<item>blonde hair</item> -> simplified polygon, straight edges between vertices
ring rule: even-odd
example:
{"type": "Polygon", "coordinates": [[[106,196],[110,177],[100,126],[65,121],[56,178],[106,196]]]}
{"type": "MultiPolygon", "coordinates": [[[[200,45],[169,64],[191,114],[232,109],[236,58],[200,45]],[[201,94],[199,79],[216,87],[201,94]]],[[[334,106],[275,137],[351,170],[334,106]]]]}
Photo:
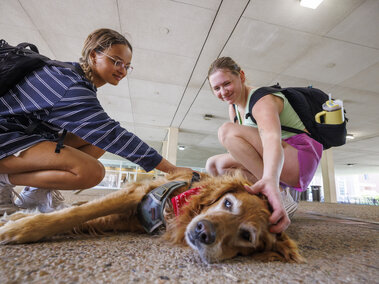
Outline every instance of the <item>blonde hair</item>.
{"type": "Polygon", "coordinates": [[[110,29],[106,29],[98,29],[88,35],[87,39],[85,40],[84,45],[82,51],[82,56],[79,60],[79,63],[84,72],[85,76],[93,83],[92,61],[91,63],[90,55],[92,51],[103,51],[109,48],[114,44],[123,44],[128,46],[132,53],[132,47],[128,40],[122,35],[116,31],[110,29]]]}
{"type": "Polygon", "coordinates": [[[241,68],[232,58],[228,57],[221,57],[217,59],[210,65],[208,72],[208,78],[209,80],[209,76],[216,72],[218,70],[222,69],[230,71],[231,73],[235,75],[239,75],[241,70],[241,68]]]}

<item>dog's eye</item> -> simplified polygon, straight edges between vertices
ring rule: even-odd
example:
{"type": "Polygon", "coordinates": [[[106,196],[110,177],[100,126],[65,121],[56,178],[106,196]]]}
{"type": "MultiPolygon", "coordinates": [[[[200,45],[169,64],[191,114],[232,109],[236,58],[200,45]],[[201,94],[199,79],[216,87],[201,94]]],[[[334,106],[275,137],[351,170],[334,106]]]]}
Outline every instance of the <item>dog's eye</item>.
{"type": "Polygon", "coordinates": [[[232,204],[230,200],[226,199],[225,198],[224,204],[225,208],[230,209],[232,208],[232,204]]]}
{"type": "Polygon", "coordinates": [[[250,242],[251,240],[251,233],[247,230],[240,230],[240,237],[245,240],[250,242]]]}

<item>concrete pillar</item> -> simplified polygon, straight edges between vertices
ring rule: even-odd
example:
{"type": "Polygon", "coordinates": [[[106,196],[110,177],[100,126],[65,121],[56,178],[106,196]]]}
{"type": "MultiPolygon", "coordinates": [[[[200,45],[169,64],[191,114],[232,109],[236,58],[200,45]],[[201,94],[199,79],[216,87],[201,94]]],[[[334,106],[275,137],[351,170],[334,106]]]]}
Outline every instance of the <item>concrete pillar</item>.
{"type": "Polygon", "coordinates": [[[327,202],[333,203],[337,203],[336,187],[334,167],[333,154],[331,147],[330,149],[323,151],[323,153],[321,161],[321,166],[323,182],[324,196],[324,201],[327,202]]]}
{"type": "Polygon", "coordinates": [[[179,129],[175,127],[170,127],[168,130],[168,140],[163,142],[162,156],[164,157],[170,162],[174,165],[176,165],[177,156],[178,136],[179,129]]]}
{"type": "Polygon", "coordinates": [[[163,141],[162,150],[162,158],[163,156],[166,160],[168,157],[168,152],[167,145],[168,145],[167,141],[163,141]]]}

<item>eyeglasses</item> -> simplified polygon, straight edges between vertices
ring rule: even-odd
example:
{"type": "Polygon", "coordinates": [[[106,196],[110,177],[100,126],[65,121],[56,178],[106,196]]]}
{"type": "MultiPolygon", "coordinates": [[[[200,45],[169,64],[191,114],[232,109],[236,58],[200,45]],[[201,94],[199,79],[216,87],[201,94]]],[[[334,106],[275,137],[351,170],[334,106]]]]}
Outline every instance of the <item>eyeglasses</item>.
{"type": "Polygon", "coordinates": [[[102,54],[109,58],[114,64],[115,67],[118,68],[125,68],[126,71],[129,75],[133,70],[134,68],[130,65],[126,65],[123,61],[119,60],[116,59],[101,51],[97,51],[97,52],[102,54]]]}

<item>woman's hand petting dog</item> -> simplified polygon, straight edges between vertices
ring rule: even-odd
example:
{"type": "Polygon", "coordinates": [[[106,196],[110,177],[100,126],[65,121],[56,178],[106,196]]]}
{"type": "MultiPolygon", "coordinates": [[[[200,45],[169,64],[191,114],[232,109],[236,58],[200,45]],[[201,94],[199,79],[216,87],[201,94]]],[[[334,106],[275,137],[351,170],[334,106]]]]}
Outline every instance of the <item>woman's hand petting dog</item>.
{"type": "Polygon", "coordinates": [[[286,230],[289,226],[291,222],[283,205],[279,190],[277,183],[270,180],[266,180],[262,179],[251,186],[245,186],[245,188],[249,193],[253,194],[257,194],[261,193],[267,197],[270,205],[272,209],[272,213],[269,219],[270,224],[271,224],[270,228],[270,232],[275,233],[280,233],[286,230]]]}

